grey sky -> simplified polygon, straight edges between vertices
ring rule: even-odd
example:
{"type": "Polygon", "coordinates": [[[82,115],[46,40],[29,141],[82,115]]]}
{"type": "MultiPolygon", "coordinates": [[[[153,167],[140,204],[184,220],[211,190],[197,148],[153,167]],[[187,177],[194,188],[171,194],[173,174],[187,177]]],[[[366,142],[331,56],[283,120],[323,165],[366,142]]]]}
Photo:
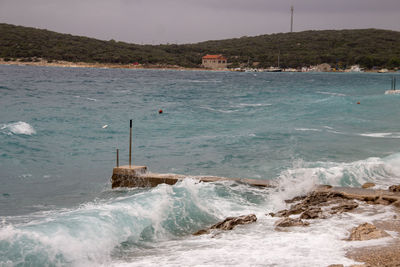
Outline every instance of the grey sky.
{"type": "Polygon", "coordinates": [[[236,37],[285,32],[290,30],[290,7],[293,3],[295,9],[294,20],[294,31],[330,29],[379,28],[400,31],[400,0],[0,0],[0,22],[47,29],[59,32],[92,37],[107,40],[114,39],[120,41],[139,43],[185,43],[236,37]]]}

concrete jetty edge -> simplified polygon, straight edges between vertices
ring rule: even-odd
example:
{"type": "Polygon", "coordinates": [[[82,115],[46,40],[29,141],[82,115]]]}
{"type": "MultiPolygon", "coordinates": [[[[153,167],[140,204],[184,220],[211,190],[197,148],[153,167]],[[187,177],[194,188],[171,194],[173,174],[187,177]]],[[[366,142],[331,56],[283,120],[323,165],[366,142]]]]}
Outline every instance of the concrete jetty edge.
{"type": "MultiPolygon", "coordinates": [[[[125,187],[129,188],[136,187],[155,187],[160,184],[167,184],[172,185],[184,179],[189,178],[195,179],[201,182],[208,182],[231,181],[237,182],[259,187],[272,188],[277,186],[272,180],[265,180],[242,178],[232,178],[213,176],[192,176],[177,174],[169,174],[151,173],[146,166],[120,166],[114,168],[111,180],[112,184],[112,188],[116,188],[125,187]]],[[[391,192],[388,190],[347,187],[334,187],[327,185],[318,185],[313,191],[325,191],[340,194],[347,198],[382,204],[396,204],[396,206],[400,206],[400,192],[391,192]]]]}
{"type": "Polygon", "coordinates": [[[153,173],[149,172],[146,166],[121,166],[113,168],[113,173],[111,179],[112,184],[112,188],[125,187],[154,187],[158,185],[163,183],[171,185],[175,184],[177,182],[186,178],[190,178],[198,180],[202,182],[235,181],[236,182],[248,184],[253,186],[266,187],[274,187],[274,183],[268,180],[264,180],[244,178],[232,178],[213,176],[192,176],[177,174],[167,174],[153,173]]]}

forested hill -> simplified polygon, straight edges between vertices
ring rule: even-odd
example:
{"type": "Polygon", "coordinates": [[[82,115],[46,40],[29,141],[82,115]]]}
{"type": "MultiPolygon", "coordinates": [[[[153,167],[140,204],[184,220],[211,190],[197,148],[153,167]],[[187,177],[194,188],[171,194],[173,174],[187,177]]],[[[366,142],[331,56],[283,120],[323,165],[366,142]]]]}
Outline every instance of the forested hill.
{"type": "Polygon", "coordinates": [[[374,29],[308,31],[289,33],[282,33],[203,42],[192,44],[142,45],[119,42],[113,40],[105,41],[90,38],[57,33],[51,31],[7,24],[0,24],[0,58],[7,60],[23,59],[25,62],[42,58],[50,61],[61,60],[75,62],[81,62],[118,63],[125,64],[137,62],[141,64],[174,65],[185,67],[200,67],[202,56],[206,54],[224,54],[233,67],[249,63],[263,67],[276,66],[280,55],[280,67],[298,67],[323,63],[328,63],[334,66],[342,67],[357,64],[367,68],[377,67],[400,68],[400,32],[374,29]]]}

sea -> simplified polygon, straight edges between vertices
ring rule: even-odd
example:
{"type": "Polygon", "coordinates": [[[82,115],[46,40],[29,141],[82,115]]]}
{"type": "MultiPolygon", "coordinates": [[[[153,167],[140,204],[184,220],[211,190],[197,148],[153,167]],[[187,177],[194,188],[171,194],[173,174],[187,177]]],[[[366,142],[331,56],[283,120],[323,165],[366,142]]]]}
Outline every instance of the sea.
{"type": "Polygon", "coordinates": [[[308,227],[297,227],[276,231],[274,224],[278,219],[267,214],[287,207],[284,200],[309,192],[317,184],[327,184],[335,186],[358,187],[367,182],[374,182],[380,189],[400,182],[400,95],[384,95],[391,86],[392,76],[400,77],[399,73],[382,74],[372,73],[245,73],[240,72],[73,68],[0,65],[0,266],[326,266],[340,263],[346,266],[357,262],[345,257],[346,251],[354,247],[391,242],[389,237],[374,241],[345,242],[351,228],[361,223],[391,217],[394,213],[390,206],[374,207],[364,206],[365,212],[340,214],[325,220],[316,220],[308,227]],[[112,189],[110,180],[118,148],[121,166],[128,163],[129,122],[133,120],[133,165],[146,165],[151,172],[185,174],[188,178],[172,186],[163,184],[153,188],[126,188],[112,189]],[[258,222],[237,227],[233,230],[197,236],[191,235],[228,217],[256,213],[258,222]],[[209,175],[270,180],[276,188],[260,188],[229,181],[210,183],[199,182],[189,177],[196,175],[209,175]]]}

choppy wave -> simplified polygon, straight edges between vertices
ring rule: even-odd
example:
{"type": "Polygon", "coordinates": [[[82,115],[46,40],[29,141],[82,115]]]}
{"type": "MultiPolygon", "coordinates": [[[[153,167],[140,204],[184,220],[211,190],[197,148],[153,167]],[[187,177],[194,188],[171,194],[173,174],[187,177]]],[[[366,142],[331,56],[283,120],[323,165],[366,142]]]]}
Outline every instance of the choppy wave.
{"type": "Polygon", "coordinates": [[[282,172],[277,179],[280,183],[280,188],[288,194],[284,197],[292,197],[310,191],[316,184],[326,184],[336,186],[358,187],[367,182],[374,182],[378,188],[386,188],[391,185],[398,183],[400,176],[400,152],[384,158],[373,157],[362,160],[347,163],[333,162],[305,162],[299,159],[293,163],[293,167],[282,172]]]}
{"type": "Polygon", "coordinates": [[[10,263],[14,264],[23,263],[37,266],[70,264],[82,266],[89,265],[108,264],[122,252],[128,248],[133,251],[145,244],[172,239],[183,235],[187,235],[228,215],[238,215],[243,211],[243,207],[250,207],[263,201],[260,190],[249,188],[243,185],[236,185],[232,187],[222,185],[197,183],[192,179],[188,179],[174,186],[162,185],[147,191],[131,194],[128,190],[124,196],[97,203],[89,203],[76,209],[47,212],[42,215],[35,214],[35,220],[28,223],[10,224],[5,220],[0,228],[0,250],[4,253],[0,254],[0,265],[10,263]],[[243,198],[244,193],[248,198],[243,198]]]}
{"type": "Polygon", "coordinates": [[[9,135],[13,134],[22,135],[31,135],[36,134],[36,132],[34,128],[29,124],[25,122],[21,121],[19,121],[17,122],[5,124],[0,125],[0,131],[4,133],[9,135]]]}

